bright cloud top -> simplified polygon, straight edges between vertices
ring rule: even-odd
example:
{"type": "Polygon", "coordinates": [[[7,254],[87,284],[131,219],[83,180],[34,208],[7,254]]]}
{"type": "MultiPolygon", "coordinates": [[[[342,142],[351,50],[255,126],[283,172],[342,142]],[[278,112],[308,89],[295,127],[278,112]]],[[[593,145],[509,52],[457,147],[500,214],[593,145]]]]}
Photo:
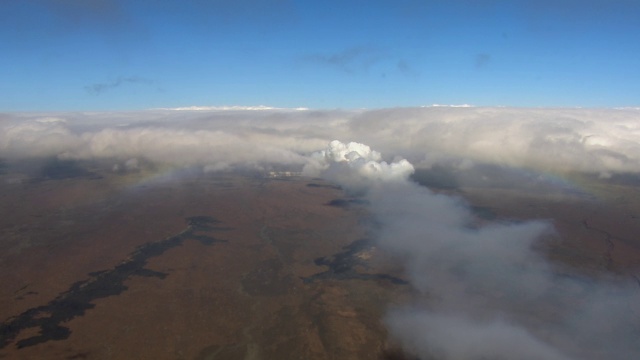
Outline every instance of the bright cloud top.
{"type": "Polygon", "coordinates": [[[360,185],[360,183],[367,181],[390,181],[407,180],[410,175],[415,171],[413,167],[406,159],[400,159],[391,163],[384,162],[380,153],[372,150],[369,146],[363,144],[352,142],[345,144],[337,140],[333,140],[327,149],[312,154],[309,162],[303,170],[303,174],[314,176],[321,176],[338,182],[344,185],[348,183],[352,185],[360,185]],[[351,179],[356,173],[359,178],[355,179],[356,184],[351,179]],[[343,176],[344,170],[348,170],[348,176],[343,176]]]}

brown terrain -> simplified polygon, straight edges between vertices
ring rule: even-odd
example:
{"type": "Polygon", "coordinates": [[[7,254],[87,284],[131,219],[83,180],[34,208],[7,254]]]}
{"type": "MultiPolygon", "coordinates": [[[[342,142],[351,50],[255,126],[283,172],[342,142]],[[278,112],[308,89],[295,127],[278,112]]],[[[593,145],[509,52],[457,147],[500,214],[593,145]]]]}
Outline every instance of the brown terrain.
{"type": "MultiPolygon", "coordinates": [[[[183,172],[146,181],[146,171],[124,175],[93,168],[91,173],[75,172],[68,176],[42,176],[19,175],[6,171],[0,178],[0,320],[0,359],[403,359],[404,355],[390,347],[382,319],[389,306],[409,302],[414,295],[403,274],[400,261],[376,248],[368,239],[366,204],[347,196],[342,190],[318,179],[294,177],[269,178],[255,175],[206,175],[183,172]]],[[[544,250],[554,261],[588,273],[610,271],[637,278],[640,259],[640,199],[637,186],[593,187],[596,196],[522,193],[503,189],[458,189],[452,192],[465,198],[486,220],[550,218],[559,234],[545,244],[544,250]]]]}
{"type": "Polygon", "coordinates": [[[387,306],[412,292],[402,279],[400,267],[389,260],[366,239],[363,206],[348,200],[340,189],[319,180],[296,178],[271,179],[253,176],[180,174],[180,178],[166,178],[138,183],[144,175],[97,174],[32,180],[5,174],[0,194],[1,207],[0,304],[0,358],[13,359],[354,359],[378,358],[385,348],[386,332],[380,321],[387,306]]]}

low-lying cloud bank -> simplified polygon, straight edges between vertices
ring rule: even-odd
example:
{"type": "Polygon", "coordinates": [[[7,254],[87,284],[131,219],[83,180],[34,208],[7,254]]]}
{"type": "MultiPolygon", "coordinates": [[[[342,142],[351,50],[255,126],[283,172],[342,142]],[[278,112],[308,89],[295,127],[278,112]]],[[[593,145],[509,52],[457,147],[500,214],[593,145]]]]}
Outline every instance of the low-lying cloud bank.
{"type": "Polygon", "coordinates": [[[301,167],[307,163],[305,157],[335,139],[364,143],[389,156],[402,156],[419,168],[427,168],[440,164],[459,169],[467,169],[477,165],[491,165],[532,169],[545,172],[594,172],[606,177],[619,172],[640,172],[640,109],[540,109],[427,107],[347,111],[329,110],[325,111],[274,109],[247,111],[235,110],[187,111],[155,110],[121,113],[0,114],[0,150],[4,158],[55,156],[80,159],[143,157],[152,161],[168,162],[177,165],[202,165],[214,169],[226,169],[238,166],[263,167],[269,164],[293,164],[301,167]]]}

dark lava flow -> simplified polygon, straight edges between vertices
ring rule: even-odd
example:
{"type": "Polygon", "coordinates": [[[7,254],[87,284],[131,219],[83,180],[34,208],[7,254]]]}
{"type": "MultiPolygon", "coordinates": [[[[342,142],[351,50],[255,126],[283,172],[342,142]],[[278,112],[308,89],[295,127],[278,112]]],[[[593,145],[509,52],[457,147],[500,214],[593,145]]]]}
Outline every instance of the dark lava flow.
{"type": "Polygon", "coordinates": [[[369,201],[362,199],[355,198],[351,199],[334,199],[324,205],[342,208],[347,208],[353,205],[369,205],[369,201]]]}
{"type": "Polygon", "coordinates": [[[90,273],[91,278],[74,284],[67,290],[45,305],[30,309],[17,316],[9,318],[0,325],[0,348],[4,348],[18,336],[21,331],[33,328],[40,328],[39,334],[16,342],[17,348],[22,348],[35,345],[53,340],[62,340],[68,338],[71,333],[70,328],[60,325],[78,316],[83,316],[86,311],[95,307],[92,300],[120,294],[129,288],[123,283],[131,276],[139,276],[165,278],[168,274],[144,268],[150,258],[159,256],[169,249],[179,246],[186,240],[196,240],[205,245],[210,245],[216,242],[227,242],[196,232],[208,232],[216,230],[225,230],[229,228],[215,226],[219,221],[207,216],[194,216],[186,219],[188,224],[187,228],[178,234],[160,241],[148,243],[140,246],[124,261],[112,269],[98,272],[90,273]]]}
{"type": "Polygon", "coordinates": [[[326,188],[341,190],[343,189],[339,186],[330,184],[324,184],[310,183],[305,186],[309,187],[326,188]]]}
{"type": "Polygon", "coordinates": [[[367,239],[359,239],[344,247],[345,251],[333,255],[328,257],[319,257],[314,260],[315,264],[319,266],[326,266],[330,267],[327,271],[321,272],[308,277],[302,278],[304,283],[311,283],[316,280],[325,280],[329,279],[348,280],[352,279],[367,280],[386,280],[396,284],[409,284],[405,280],[386,274],[377,274],[359,273],[354,268],[358,265],[366,266],[365,261],[357,254],[372,248],[371,240],[367,239]]]}

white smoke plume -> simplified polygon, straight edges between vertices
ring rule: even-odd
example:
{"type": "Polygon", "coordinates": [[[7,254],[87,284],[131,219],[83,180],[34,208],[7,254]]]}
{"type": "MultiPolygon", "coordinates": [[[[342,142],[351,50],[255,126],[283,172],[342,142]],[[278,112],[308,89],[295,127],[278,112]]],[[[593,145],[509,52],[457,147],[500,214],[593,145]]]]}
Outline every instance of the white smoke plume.
{"type": "Polygon", "coordinates": [[[454,316],[447,316],[424,311],[420,312],[405,312],[397,312],[390,316],[389,323],[391,331],[404,340],[405,346],[423,356],[431,356],[435,359],[483,359],[562,360],[569,359],[555,349],[535,338],[521,327],[511,325],[501,321],[494,321],[487,323],[477,323],[454,316]]]}
{"type": "Polygon", "coordinates": [[[534,248],[536,241],[554,230],[549,223],[538,221],[478,225],[464,201],[435,193],[408,180],[413,168],[405,159],[399,159],[389,164],[381,160],[381,155],[363,144],[332,141],[327,149],[314,154],[311,167],[320,175],[352,188],[357,181],[370,204],[370,210],[380,225],[375,231],[375,237],[382,247],[400,254],[406,259],[408,275],[413,286],[430,299],[428,306],[394,310],[389,313],[387,320],[391,334],[408,350],[425,359],[632,359],[640,355],[640,348],[636,340],[640,332],[638,308],[639,293],[633,284],[617,284],[559,276],[534,248]]]}

